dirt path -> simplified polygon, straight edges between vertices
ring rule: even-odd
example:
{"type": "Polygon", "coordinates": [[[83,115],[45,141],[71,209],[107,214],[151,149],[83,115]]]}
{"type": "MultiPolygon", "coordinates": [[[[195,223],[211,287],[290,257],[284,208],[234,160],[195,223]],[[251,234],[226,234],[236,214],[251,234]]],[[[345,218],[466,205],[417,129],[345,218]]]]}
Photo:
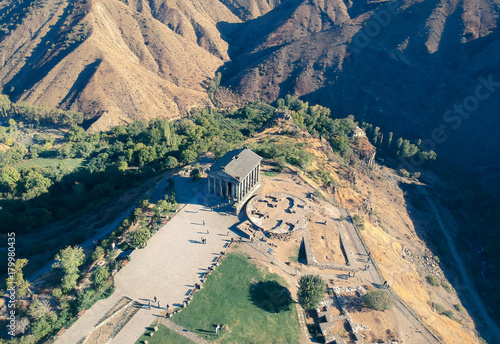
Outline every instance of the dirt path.
{"type": "Polygon", "coordinates": [[[469,276],[466,270],[462,259],[457,250],[452,236],[446,225],[444,220],[439,212],[438,208],[435,203],[429,195],[424,187],[419,187],[419,189],[426,198],[428,203],[431,207],[431,209],[446,240],[449,250],[455,261],[456,265],[459,269],[462,280],[466,287],[466,291],[469,295],[473,304],[477,310],[476,315],[482,323],[485,329],[482,334],[489,342],[498,343],[500,339],[500,331],[496,323],[490,317],[469,276]]]}

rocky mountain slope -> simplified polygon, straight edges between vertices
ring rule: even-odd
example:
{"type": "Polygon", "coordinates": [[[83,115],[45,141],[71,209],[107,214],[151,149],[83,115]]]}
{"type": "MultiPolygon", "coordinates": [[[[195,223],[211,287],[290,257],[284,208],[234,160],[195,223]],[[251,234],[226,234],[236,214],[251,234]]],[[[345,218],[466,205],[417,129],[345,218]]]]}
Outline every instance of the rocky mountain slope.
{"type": "Polygon", "coordinates": [[[230,63],[226,65],[224,80],[247,99],[264,99],[271,101],[288,93],[293,93],[311,102],[330,106],[337,115],[354,114],[380,126],[385,130],[423,139],[424,146],[439,151],[450,162],[462,166],[466,164],[489,165],[500,157],[497,149],[500,126],[494,115],[500,104],[500,98],[497,94],[500,83],[500,62],[496,57],[500,52],[498,23],[499,2],[470,0],[458,1],[348,1],[332,0],[292,1],[286,7],[277,9],[255,20],[227,25],[225,32],[233,49],[230,63]]]}
{"type": "Polygon", "coordinates": [[[500,75],[498,28],[500,0],[434,0],[430,1],[326,0],[151,0],[146,2],[141,0],[67,0],[59,2],[52,0],[3,0],[0,4],[0,84],[12,99],[85,112],[93,129],[101,129],[137,118],[162,116],[172,118],[184,115],[194,106],[201,107],[212,104],[205,91],[217,70],[223,71],[222,85],[228,87],[219,91],[216,98],[220,103],[261,99],[272,101],[290,92],[312,102],[331,106],[335,115],[352,114],[401,135],[423,139],[426,148],[437,150],[447,161],[460,167],[474,166],[485,175],[494,176],[500,152],[497,150],[500,125],[493,115],[500,105],[498,94],[500,75]]]}

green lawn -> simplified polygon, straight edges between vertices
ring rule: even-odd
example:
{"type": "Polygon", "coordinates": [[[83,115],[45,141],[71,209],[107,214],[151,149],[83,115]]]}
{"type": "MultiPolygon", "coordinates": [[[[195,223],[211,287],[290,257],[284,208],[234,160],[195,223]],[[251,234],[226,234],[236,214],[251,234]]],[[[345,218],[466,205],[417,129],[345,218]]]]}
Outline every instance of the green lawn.
{"type": "Polygon", "coordinates": [[[187,338],[173,331],[162,325],[158,325],[158,330],[153,337],[146,335],[153,331],[150,329],[144,334],[139,338],[136,344],[143,344],[146,339],[149,344],[194,344],[194,342],[187,338]]]}
{"type": "Polygon", "coordinates": [[[14,167],[19,168],[23,168],[35,166],[46,167],[57,167],[61,163],[66,165],[74,169],[82,166],[83,159],[64,159],[42,158],[37,158],[35,159],[25,160],[19,163],[14,167]]]}
{"type": "MultiPolygon", "coordinates": [[[[268,312],[254,303],[250,294],[250,286],[259,281],[267,282],[276,281],[282,286],[286,286],[284,281],[276,274],[265,274],[260,270],[243,255],[235,254],[230,254],[222,260],[222,264],[212,273],[204,284],[203,289],[195,294],[189,306],[178,314],[171,318],[174,322],[204,337],[210,336],[210,341],[219,339],[218,343],[236,343],[240,344],[247,343],[251,344],[258,343],[299,343],[300,329],[296,308],[292,302],[286,309],[276,312],[268,312]],[[219,338],[215,334],[214,324],[225,324],[229,327],[227,332],[221,332],[219,338]]],[[[279,300],[280,296],[274,298],[279,300]]],[[[268,283],[275,286],[276,284],[268,283]]]]}

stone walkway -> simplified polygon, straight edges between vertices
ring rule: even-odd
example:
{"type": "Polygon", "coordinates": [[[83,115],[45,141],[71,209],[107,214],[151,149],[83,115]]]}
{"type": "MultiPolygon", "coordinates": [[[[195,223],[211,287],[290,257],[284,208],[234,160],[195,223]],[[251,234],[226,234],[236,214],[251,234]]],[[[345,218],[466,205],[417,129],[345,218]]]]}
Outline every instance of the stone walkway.
{"type": "Polygon", "coordinates": [[[196,343],[203,344],[210,344],[213,342],[208,341],[196,334],[184,328],[165,318],[160,318],[159,323],[163,325],[169,329],[178,333],[191,340],[196,343]]]}
{"type": "Polygon", "coordinates": [[[186,178],[176,178],[176,189],[178,194],[183,194],[184,200],[190,192],[192,199],[179,212],[150,239],[146,248],[134,251],[131,255],[131,262],[115,276],[115,293],[109,298],[98,302],[90,309],[57,340],[58,344],[75,344],[88,335],[97,322],[112,308],[121,297],[126,296],[145,305],[127,324],[110,343],[115,344],[123,344],[134,343],[152,322],[164,313],[166,304],[170,304],[171,309],[180,306],[187,295],[194,287],[194,283],[199,282],[201,276],[228,244],[232,234],[227,235],[229,228],[238,221],[237,216],[225,215],[205,209],[200,202],[203,197],[202,181],[195,183],[186,178]],[[160,302],[159,309],[156,304],[150,309],[146,306],[156,296],[160,302]],[[207,244],[201,244],[201,237],[207,238],[207,244]]]}

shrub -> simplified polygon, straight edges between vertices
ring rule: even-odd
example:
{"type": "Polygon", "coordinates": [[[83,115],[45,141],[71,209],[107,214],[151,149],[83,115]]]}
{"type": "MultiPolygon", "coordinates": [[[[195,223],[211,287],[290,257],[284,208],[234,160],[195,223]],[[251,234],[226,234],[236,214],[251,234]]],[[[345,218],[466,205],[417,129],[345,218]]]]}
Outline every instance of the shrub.
{"type": "Polygon", "coordinates": [[[453,289],[451,285],[447,282],[443,281],[441,284],[441,285],[448,293],[452,293],[453,291],[453,289]]]}
{"type": "Polygon", "coordinates": [[[426,276],[426,279],[429,284],[436,287],[440,285],[439,279],[435,276],[431,275],[427,275],[429,276],[426,276]]]}
{"type": "Polygon", "coordinates": [[[442,305],[434,303],[432,303],[432,305],[434,309],[437,313],[442,314],[446,311],[444,307],[442,305]]]}
{"type": "Polygon", "coordinates": [[[384,290],[374,289],[363,296],[363,301],[367,307],[379,311],[389,310],[393,306],[388,292],[384,290]]]}
{"type": "Polygon", "coordinates": [[[321,191],[319,190],[321,189],[316,189],[313,193],[313,194],[316,198],[323,199],[323,195],[321,191]]]}
{"type": "Polygon", "coordinates": [[[319,303],[323,298],[325,290],[325,281],[318,275],[305,275],[300,278],[299,283],[298,300],[300,305],[306,309],[313,309],[317,307],[319,303]]]}
{"type": "Polygon", "coordinates": [[[465,309],[459,304],[455,304],[454,307],[456,310],[456,311],[461,312],[465,309]]]}
{"type": "Polygon", "coordinates": [[[440,258],[437,256],[433,256],[433,260],[437,263],[440,263],[440,258]]]}
{"type": "Polygon", "coordinates": [[[442,312],[442,314],[453,320],[455,320],[455,318],[453,312],[449,310],[446,310],[442,312]]]}

